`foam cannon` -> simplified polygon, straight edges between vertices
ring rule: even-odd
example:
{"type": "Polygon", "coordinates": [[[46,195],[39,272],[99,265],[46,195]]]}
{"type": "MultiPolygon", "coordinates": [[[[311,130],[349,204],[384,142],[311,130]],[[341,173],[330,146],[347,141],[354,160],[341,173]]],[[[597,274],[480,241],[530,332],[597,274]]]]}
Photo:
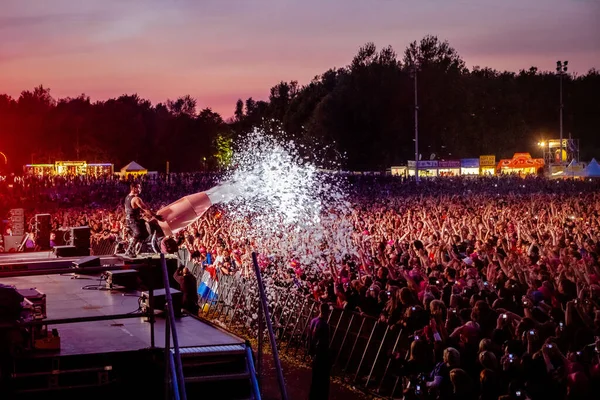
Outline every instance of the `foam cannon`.
{"type": "Polygon", "coordinates": [[[200,192],[186,196],[178,200],[159,210],[156,214],[161,216],[162,221],[158,222],[163,231],[166,236],[174,235],[196,221],[213,205],[230,201],[238,195],[238,191],[234,183],[227,182],[218,185],[204,192],[200,192]]]}

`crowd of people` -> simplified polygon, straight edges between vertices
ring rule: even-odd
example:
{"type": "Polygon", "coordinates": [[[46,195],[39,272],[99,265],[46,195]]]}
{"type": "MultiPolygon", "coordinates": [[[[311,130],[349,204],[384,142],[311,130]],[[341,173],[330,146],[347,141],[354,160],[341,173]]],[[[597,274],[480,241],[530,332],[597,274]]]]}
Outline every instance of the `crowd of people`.
{"type": "MultiPolygon", "coordinates": [[[[393,177],[348,177],[350,212],[338,216],[353,229],[345,234],[352,247],[341,261],[326,257],[328,242],[305,243],[323,256],[310,265],[298,261],[296,256],[275,251],[286,239],[285,234],[259,243],[249,239],[252,235],[227,216],[227,210],[213,207],[203,217],[178,235],[179,246],[187,248],[199,271],[211,267],[230,275],[251,273],[251,252],[256,250],[268,284],[287,287],[324,303],[372,316],[393,329],[402,329],[407,335],[406,355],[403,350],[391,355],[395,372],[407,380],[407,396],[449,399],[457,398],[472,399],[584,399],[600,388],[600,304],[600,184],[596,181],[569,181],[510,177],[450,178],[416,181],[393,177]]],[[[62,179],[29,179],[0,185],[1,206],[7,208],[34,198],[29,215],[51,209],[54,230],[89,224],[96,236],[123,237],[123,200],[129,187],[118,180],[62,179]]],[[[185,195],[207,189],[217,181],[216,175],[170,175],[143,182],[144,198],[155,210],[185,195]]]]}

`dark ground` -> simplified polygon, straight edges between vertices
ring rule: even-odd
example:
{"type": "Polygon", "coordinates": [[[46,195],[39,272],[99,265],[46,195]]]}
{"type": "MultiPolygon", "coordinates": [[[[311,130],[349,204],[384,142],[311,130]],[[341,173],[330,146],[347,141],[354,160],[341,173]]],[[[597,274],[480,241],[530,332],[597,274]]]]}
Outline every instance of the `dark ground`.
{"type": "MultiPolygon", "coordinates": [[[[292,400],[304,400],[308,398],[311,380],[311,369],[292,358],[282,356],[281,361],[289,399],[292,400]]],[[[261,387],[262,398],[266,400],[277,400],[281,399],[277,378],[272,355],[266,351],[263,357],[263,367],[261,387]]],[[[330,389],[329,400],[366,400],[374,397],[366,395],[361,392],[353,390],[347,386],[340,383],[332,378],[330,389]]]]}

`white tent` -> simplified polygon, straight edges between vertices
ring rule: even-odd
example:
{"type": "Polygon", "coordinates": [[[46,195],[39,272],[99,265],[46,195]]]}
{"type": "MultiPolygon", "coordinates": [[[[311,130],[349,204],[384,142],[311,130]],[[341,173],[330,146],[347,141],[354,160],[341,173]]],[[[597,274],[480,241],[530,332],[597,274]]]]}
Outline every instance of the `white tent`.
{"type": "Polygon", "coordinates": [[[583,177],[583,172],[587,164],[583,162],[578,162],[573,159],[564,169],[556,171],[551,173],[551,179],[577,178],[583,177]]]}
{"type": "Polygon", "coordinates": [[[595,158],[594,158],[581,173],[580,176],[587,178],[600,178],[600,164],[598,164],[598,163],[595,158]]]}
{"type": "Polygon", "coordinates": [[[146,169],[139,164],[134,161],[132,161],[121,169],[120,171],[122,175],[129,174],[143,174],[147,173],[147,169],[146,169]]]}

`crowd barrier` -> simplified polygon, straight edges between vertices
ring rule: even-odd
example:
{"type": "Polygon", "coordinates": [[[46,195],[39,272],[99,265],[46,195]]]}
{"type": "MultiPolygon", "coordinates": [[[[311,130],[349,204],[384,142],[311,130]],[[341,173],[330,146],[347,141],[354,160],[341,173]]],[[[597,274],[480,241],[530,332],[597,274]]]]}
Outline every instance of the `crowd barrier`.
{"type": "Polygon", "coordinates": [[[97,238],[91,237],[91,255],[97,256],[110,255],[115,254],[115,252],[118,242],[115,238],[108,238],[100,237],[102,238],[97,238]]]}
{"type": "MultiPolygon", "coordinates": [[[[401,378],[397,374],[397,365],[391,356],[402,349],[407,349],[410,345],[407,335],[402,335],[402,330],[393,328],[375,318],[359,313],[333,308],[329,316],[330,336],[330,353],[332,365],[332,374],[339,377],[353,386],[380,396],[392,398],[401,396],[402,390],[401,378]]],[[[258,295],[256,277],[229,276],[218,273],[216,279],[211,278],[206,271],[196,268],[195,273],[199,281],[204,283],[204,289],[200,299],[200,312],[203,317],[249,338],[256,338],[258,334],[258,295]]],[[[309,322],[318,314],[319,304],[316,300],[289,288],[279,287],[270,283],[266,289],[271,320],[277,337],[279,352],[303,361],[309,361],[307,342],[309,322]]]]}

